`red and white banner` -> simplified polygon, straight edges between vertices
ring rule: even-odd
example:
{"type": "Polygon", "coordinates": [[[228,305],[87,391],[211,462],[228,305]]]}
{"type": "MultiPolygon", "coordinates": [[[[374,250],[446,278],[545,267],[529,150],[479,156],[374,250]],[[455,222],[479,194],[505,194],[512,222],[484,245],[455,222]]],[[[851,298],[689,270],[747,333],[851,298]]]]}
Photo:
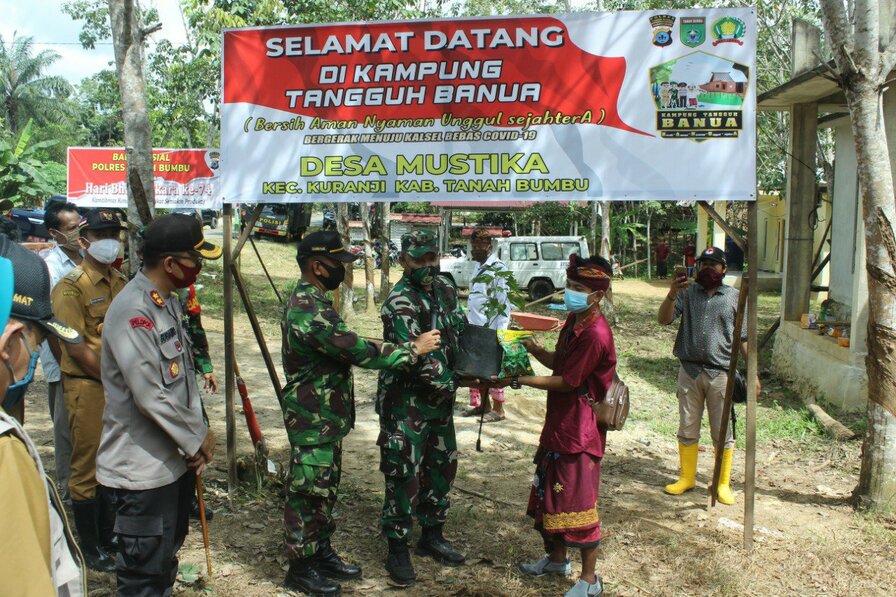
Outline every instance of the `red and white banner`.
{"type": "Polygon", "coordinates": [[[311,201],[589,199],[632,200],[755,199],[755,9],[740,8],[367,23],[241,29],[224,31],[222,154],[228,166],[223,175],[222,194],[227,202],[306,202],[311,201]]]}
{"type": "MultiPolygon", "coordinates": [[[[153,149],[155,202],[157,208],[198,208],[221,209],[221,199],[219,190],[220,176],[220,151],[216,149],[153,149]]],[[[114,207],[127,208],[127,168],[125,150],[121,148],[89,148],[69,147],[68,152],[68,172],[67,195],[70,201],[84,207],[114,207]]]]}

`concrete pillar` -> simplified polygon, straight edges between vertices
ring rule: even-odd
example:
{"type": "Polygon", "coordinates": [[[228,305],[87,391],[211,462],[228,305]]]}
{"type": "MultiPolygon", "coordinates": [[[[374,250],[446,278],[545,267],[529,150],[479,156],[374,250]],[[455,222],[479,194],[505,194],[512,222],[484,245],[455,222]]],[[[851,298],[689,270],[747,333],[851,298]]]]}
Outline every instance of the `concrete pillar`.
{"type": "MultiPolygon", "coordinates": [[[[787,193],[786,198],[788,211],[785,240],[785,250],[782,292],[782,321],[798,321],[802,313],[807,312],[809,306],[814,234],[809,224],[809,216],[815,205],[816,195],[815,171],[817,136],[817,103],[795,104],[791,107],[790,156],[787,175],[787,193]]],[[[795,76],[818,63],[815,54],[820,42],[820,31],[807,22],[798,20],[793,21],[792,34],[792,72],[795,76]]]]}
{"type": "MultiPolygon", "coordinates": [[[[722,228],[713,221],[712,246],[725,251],[726,247],[725,238],[726,240],[726,233],[722,228]]],[[[727,220],[727,201],[713,201],[713,207],[719,215],[727,220]]]]}
{"type": "Polygon", "coordinates": [[[708,223],[709,217],[704,209],[696,205],[697,215],[697,233],[696,248],[698,256],[704,249],[708,247],[708,223]]]}

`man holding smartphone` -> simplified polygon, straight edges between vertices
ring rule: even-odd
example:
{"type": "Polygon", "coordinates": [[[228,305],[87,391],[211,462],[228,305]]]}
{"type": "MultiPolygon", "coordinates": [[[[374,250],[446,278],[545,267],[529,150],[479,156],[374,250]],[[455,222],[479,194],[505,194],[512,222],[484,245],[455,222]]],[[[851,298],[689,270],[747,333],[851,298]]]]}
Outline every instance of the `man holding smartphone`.
{"type": "MultiPolygon", "coordinates": [[[[716,450],[722,449],[722,467],[717,490],[718,500],[724,504],[732,504],[735,500],[730,488],[730,477],[734,443],[732,429],[729,425],[725,439],[719,437],[733,343],[739,339],[734,338],[739,291],[723,283],[727,267],[724,251],[712,246],[703,252],[697,261],[696,284],[690,285],[685,272],[677,270],[669,292],[659,308],[657,317],[659,324],[668,325],[680,317],[681,321],[674,347],[674,354],[680,361],[677,385],[680,418],[678,435],[680,463],[680,475],[678,481],[664,487],[667,494],[678,495],[695,488],[699,437],[704,404],[708,411],[712,438],[716,450]]],[[[745,327],[739,337],[745,356],[747,351],[745,327]]]]}

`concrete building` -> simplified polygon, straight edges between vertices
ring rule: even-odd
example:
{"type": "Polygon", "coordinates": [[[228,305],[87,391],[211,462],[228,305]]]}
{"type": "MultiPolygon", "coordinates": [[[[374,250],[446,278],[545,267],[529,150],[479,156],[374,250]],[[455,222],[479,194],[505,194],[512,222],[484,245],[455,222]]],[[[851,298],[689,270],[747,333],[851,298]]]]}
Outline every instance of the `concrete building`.
{"type": "MultiPolygon", "coordinates": [[[[797,22],[794,28],[794,75],[791,80],[758,96],[760,110],[789,111],[791,115],[790,158],[788,185],[784,196],[787,212],[784,249],[784,276],[781,325],[775,337],[773,364],[776,371],[811,391],[816,397],[846,410],[864,410],[867,402],[867,378],[865,364],[867,348],[868,298],[863,222],[854,140],[845,99],[837,84],[826,76],[826,66],[818,65],[815,57],[819,43],[818,31],[809,24],[797,22]],[[831,225],[829,278],[826,283],[811,279],[817,262],[813,262],[817,249],[811,227],[813,211],[819,206],[815,175],[805,164],[816,164],[816,134],[819,127],[833,128],[835,158],[830,210],[831,225]],[[819,298],[828,299],[833,318],[848,324],[850,338],[849,347],[839,346],[835,339],[800,328],[800,316],[809,311],[812,286],[828,288],[819,298]]],[[[884,96],[883,109],[888,138],[896,138],[896,91],[891,88],[884,96]]],[[[896,144],[891,144],[890,162],[896,164],[896,144]]]]}

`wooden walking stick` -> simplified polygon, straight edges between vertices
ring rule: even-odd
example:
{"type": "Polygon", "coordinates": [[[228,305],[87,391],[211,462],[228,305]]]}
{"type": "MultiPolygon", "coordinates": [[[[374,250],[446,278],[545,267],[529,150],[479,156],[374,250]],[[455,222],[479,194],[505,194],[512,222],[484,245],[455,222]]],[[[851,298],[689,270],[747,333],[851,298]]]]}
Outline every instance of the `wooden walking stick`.
{"type": "Polygon", "coordinates": [[[207,522],[203,488],[200,475],[196,475],[196,486],[198,498],[200,518],[202,532],[207,566],[207,573],[210,578],[212,575],[212,571],[207,522]]]}

